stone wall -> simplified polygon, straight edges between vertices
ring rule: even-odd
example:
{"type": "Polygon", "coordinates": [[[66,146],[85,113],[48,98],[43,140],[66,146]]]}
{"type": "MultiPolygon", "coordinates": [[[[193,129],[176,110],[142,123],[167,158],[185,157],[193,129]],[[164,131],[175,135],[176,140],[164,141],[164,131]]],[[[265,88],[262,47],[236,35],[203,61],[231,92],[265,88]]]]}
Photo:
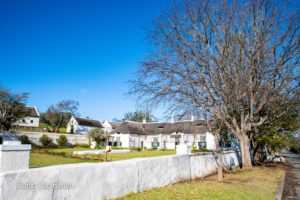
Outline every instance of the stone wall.
{"type": "Polygon", "coordinates": [[[46,133],[40,132],[14,132],[16,133],[11,133],[9,134],[14,134],[17,136],[23,135],[27,135],[28,136],[30,141],[35,144],[40,144],[39,142],[39,138],[44,134],[53,139],[53,143],[57,144],[56,143],[56,139],[61,135],[65,135],[67,138],[69,144],[74,145],[77,143],[89,144],[89,140],[87,135],[66,134],[58,133],[50,133],[44,132],[46,133]]]}
{"type": "MultiPolygon", "coordinates": [[[[174,183],[186,180],[191,180],[203,177],[216,172],[217,168],[216,159],[212,153],[199,153],[195,154],[177,155],[148,158],[138,158],[129,160],[101,163],[69,164],[9,172],[0,174],[0,199],[19,200],[37,200],[41,199],[46,200],[60,199],[71,200],[89,200],[117,198],[132,192],[134,193],[157,187],[162,187],[174,183]]],[[[225,164],[229,167],[228,163],[233,162],[237,167],[239,164],[235,152],[230,151],[223,154],[224,161],[226,160],[225,164]]]]}

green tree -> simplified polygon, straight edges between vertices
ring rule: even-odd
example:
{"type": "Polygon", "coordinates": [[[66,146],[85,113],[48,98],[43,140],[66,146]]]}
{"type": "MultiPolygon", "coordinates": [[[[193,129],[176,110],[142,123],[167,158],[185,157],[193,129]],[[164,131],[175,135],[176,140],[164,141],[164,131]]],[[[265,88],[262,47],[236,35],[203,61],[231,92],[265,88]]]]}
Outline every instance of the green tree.
{"type": "Polygon", "coordinates": [[[157,121],[157,119],[152,115],[150,111],[137,111],[133,112],[129,112],[125,113],[123,119],[121,120],[126,121],[130,121],[143,122],[143,120],[147,120],[145,121],[150,122],[157,121]]]}
{"type": "Polygon", "coordinates": [[[8,131],[11,127],[12,124],[18,120],[24,117],[26,113],[25,110],[25,104],[28,97],[28,93],[21,93],[17,94],[13,93],[6,89],[0,86],[0,130],[4,131],[8,131]]]}
{"type": "Polygon", "coordinates": [[[101,129],[99,128],[94,128],[96,129],[91,129],[88,133],[88,134],[96,143],[96,148],[99,148],[101,143],[102,142],[106,141],[109,137],[109,134],[108,134],[101,129]]]}

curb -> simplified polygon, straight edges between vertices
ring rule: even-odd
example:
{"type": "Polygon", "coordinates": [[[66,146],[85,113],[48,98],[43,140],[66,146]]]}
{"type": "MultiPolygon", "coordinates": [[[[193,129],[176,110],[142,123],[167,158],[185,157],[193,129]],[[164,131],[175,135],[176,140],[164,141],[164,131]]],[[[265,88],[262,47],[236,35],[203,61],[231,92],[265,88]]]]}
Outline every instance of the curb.
{"type": "Polygon", "coordinates": [[[277,191],[275,199],[277,200],[281,200],[282,198],[284,187],[286,172],[287,171],[285,171],[282,178],[281,179],[281,180],[278,191],[277,191]]]}

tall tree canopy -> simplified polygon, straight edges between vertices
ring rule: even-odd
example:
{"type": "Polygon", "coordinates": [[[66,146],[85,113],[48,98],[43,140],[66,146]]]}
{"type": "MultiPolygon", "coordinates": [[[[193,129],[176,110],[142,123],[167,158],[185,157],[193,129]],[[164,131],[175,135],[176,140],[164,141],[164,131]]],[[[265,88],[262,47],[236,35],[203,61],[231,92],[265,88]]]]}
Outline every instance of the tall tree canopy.
{"type": "Polygon", "coordinates": [[[216,121],[225,125],[238,139],[241,147],[243,168],[251,168],[252,166],[249,148],[251,134],[260,132],[254,130],[269,122],[272,118],[281,116],[280,109],[271,106],[279,101],[283,104],[293,104],[299,89],[299,75],[300,41],[299,30],[300,24],[299,7],[288,4],[284,1],[259,0],[239,1],[231,1],[197,0],[177,3],[154,20],[153,26],[148,30],[148,38],[154,46],[153,52],[144,60],[135,80],[131,81],[131,89],[130,94],[136,95],[138,100],[151,105],[162,103],[169,105],[169,110],[175,112],[201,111],[207,119],[208,124],[213,130],[211,122],[216,121]]]}
{"type": "Polygon", "coordinates": [[[0,86],[0,130],[8,131],[13,123],[25,116],[25,105],[28,95],[27,93],[23,93],[17,94],[13,93],[6,89],[0,86]]]}

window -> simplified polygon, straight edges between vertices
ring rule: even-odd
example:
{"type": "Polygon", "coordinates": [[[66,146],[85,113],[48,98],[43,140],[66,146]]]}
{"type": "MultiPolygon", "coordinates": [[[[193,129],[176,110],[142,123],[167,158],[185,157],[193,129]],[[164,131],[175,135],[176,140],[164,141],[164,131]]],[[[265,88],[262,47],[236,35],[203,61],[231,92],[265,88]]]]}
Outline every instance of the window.
{"type": "Polygon", "coordinates": [[[30,120],[31,125],[33,122],[33,120],[30,120]]]}
{"type": "Polygon", "coordinates": [[[22,119],[22,123],[25,123],[26,122],[25,119],[22,119]]]}

